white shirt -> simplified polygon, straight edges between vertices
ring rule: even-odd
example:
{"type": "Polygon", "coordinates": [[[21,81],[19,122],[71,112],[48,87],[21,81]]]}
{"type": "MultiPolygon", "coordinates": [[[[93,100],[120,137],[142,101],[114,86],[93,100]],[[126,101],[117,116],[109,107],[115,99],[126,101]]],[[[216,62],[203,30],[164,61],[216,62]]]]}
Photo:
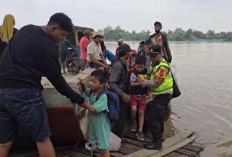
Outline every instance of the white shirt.
{"type": "Polygon", "coordinates": [[[94,56],[92,57],[98,60],[101,60],[101,58],[100,54],[102,54],[102,51],[100,43],[98,44],[97,44],[93,41],[88,45],[87,49],[87,53],[88,55],[87,60],[90,61],[90,57],[89,56],[90,54],[94,56]]]}

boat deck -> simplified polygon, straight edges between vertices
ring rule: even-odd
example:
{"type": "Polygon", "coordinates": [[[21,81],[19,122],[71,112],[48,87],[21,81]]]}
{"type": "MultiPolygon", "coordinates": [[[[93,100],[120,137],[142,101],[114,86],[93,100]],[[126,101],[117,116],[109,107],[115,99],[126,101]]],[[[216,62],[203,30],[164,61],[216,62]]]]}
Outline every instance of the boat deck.
{"type": "MultiPolygon", "coordinates": [[[[191,132],[180,132],[178,133],[172,137],[166,139],[163,144],[163,148],[162,151],[153,150],[149,150],[143,149],[143,144],[145,144],[145,142],[139,141],[136,139],[135,134],[129,133],[125,134],[123,138],[122,139],[122,145],[119,151],[117,152],[111,152],[111,156],[114,157],[122,157],[120,156],[129,157],[159,157],[163,156],[168,157],[196,157],[200,155],[200,153],[203,149],[203,147],[201,146],[194,145],[193,142],[196,138],[196,136],[191,132]]],[[[71,147],[56,148],[57,157],[87,157],[91,156],[91,153],[81,146],[80,145],[76,145],[71,147]]],[[[16,153],[11,154],[10,157],[38,157],[38,155],[35,150],[34,152],[30,152],[16,153]]],[[[145,139],[146,141],[150,141],[151,139],[151,135],[145,135],[145,139]]],[[[98,157],[100,156],[99,153],[95,152],[93,156],[98,157]]]]}

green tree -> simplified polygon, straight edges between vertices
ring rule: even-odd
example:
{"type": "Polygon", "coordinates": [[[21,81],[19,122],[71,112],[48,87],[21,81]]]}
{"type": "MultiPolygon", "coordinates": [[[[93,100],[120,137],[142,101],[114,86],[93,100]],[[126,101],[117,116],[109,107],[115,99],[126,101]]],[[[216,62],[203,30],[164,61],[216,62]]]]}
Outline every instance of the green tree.
{"type": "Polygon", "coordinates": [[[213,30],[208,30],[208,32],[206,34],[206,39],[215,39],[216,37],[216,36],[213,30]]]}
{"type": "MultiPolygon", "coordinates": [[[[232,39],[232,32],[224,32],[216,33],[212,30],[209,30],[206,34],[200,31],[196,30],[194,30],[190,28],[186,31],[180,28],[176,28],[174,31],[168,30],[168,32],[167,33],[163,32],[161,32],[167,34],[168,38],[168,40],[175,41],[193,40],[204,39],[208,40],[214,39],[218,39],[231,41],[232,39]]],[[[110,27],[112,26],[108,26],[103,29],[99,30],[103,35],[104,33],[105,40],[111,41],[115,41],[121,38],[124,40],[135,41],[140,41],[148,39],[151,32],[149,31],[144,31],[138,32],[134,31],[130,32],[123,29],[119,26],[117,26],[114,28],[110,27]]]]}

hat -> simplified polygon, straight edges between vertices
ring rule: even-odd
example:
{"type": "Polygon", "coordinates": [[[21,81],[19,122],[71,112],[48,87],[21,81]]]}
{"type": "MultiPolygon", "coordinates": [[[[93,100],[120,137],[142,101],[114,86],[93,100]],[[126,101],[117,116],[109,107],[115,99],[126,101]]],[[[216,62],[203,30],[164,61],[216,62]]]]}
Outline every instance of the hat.
{"type": "Polygon", "coordinates": [[[92,36],[92,38],[94,38],[98,36],[103,37],[101,38],[105,37],[100,33],[98,32],[94,32],[92,36]]]}
{"type": "Polygon", "coordinates": [[[150,47],[148,51],[148,52],[150,55],[155,54],[161,53],[161,46],[159,45],[154,45],[150,47]]]}
{"type": "Polygon", "coordinates": [[[122,44],[118,49],[117,53],[119,57],[120,57],[124,56],[127,52],[131,52],[132,51],[129,45],[127,44],[122,44]]]}
{"type": "Polygon", "coordinates": [[[116,40],[118,41],[116,42],[123,43],[123,39],[118,39],[120,40],[116,40]]]}
{"type": "Polygon", "coordinates": [[[158,21],[157,20],[154,24],[154,26],[159,25],[162,27],[162,23],[158,21]]]}

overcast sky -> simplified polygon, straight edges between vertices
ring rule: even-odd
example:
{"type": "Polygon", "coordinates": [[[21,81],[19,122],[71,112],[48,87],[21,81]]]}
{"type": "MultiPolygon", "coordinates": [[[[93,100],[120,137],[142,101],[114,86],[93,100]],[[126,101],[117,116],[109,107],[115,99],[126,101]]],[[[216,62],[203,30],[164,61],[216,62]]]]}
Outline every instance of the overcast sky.
{"type": "Polygon", "coordinates": [[[119,25],[124,29],[129,31],[136,30],[134,31],[149,30],[153,32],[153,24],[156,20],[163,22],[163,31],[172,30],[176,28],[181,28],[185,29],[191,28],[203,31],[205,32],[210,29],[217,32],[222,31],[232,31],[232,0],[0,0],[1,4],[0,15],[0,25],[2,22],[5,14],[9,14],[10,13],[14,15],[16,20],[16,27],[19,28],[25,25],[29,24],[42,25],[46,24],[51,15],[57,12],[63,12],[72,18],[74,25],[90,27],[96,30],[103,28],[109,25],[114,27],[119,25]]]}

